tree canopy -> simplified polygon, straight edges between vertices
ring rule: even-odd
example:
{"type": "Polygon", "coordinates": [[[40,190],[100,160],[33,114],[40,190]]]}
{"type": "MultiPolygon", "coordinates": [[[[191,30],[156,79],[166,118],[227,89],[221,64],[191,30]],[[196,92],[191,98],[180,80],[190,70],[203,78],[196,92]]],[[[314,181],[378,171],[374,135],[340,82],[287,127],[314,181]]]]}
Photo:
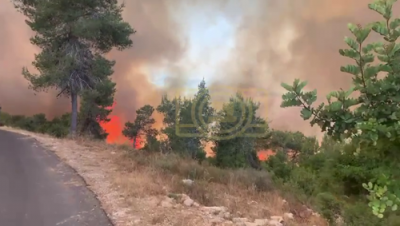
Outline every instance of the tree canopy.
{"type": "Polygon", "coordinates": [[[311,106],[317,99],[317,90],[305,92],[303,89],[307,83],[296,79],[292,85],[281,84],[288,91],[283,97],[282,107],[290,107],[294,106],[301,107],[301,116],[306,120],[311,119],[311,125],[317,124],[324,131],[337,140],[350,138],[352,143],[357,145],[357,153],[361,158],[367,155],[385,164],[379,166],[382,176],[372,179],[376,180],[376,186],[370,181],[363,186],[370,191],[371,204],[374,214],[382,218],[387,205],[395,211],[400,200],[395,194],[391,193],[392,189],[398,189],[399,184],[389,180],[398,180],[399,173],[391,170],[395,167],[399,167],[400,157],[398,150],[400,137],[400,91],[400,45],[397,41],[400,36],[400,18],[393,18],[392,9],[396,0],[378,0],[368,5],[369,9],[381,15],[382,20],[373,22],[364,26],[349,23],[348,28],[355,38],[347,37],[343,39],[350,48],[338,50],[340,54],[355,61],[355,64],[343,66],[339,70],[352,75],[352,87],[348,90],[333,91],[327,95],[327,103],[322,103],[316,107],[311,106]],[[383,41],[366,43],[366,41],[372,31],[382,36],[383,41]]]}
{"type": "Polygon", "coordinates": [[[42,91],[53,87],[59,91],[58,96],[65,95],[70,96],[72,106],[70,135],[75,135],[77,129],[78,111],[78,96],[83,90],[94,89],[97,83],[102,82],[108,75],[112,74],[112,67],[115,63],[101,56],[115,47],[121,50],[132,45],[130,35],[135,32],[128,23],[123,21],[122,15],[123,5],[119,5],[117,0],[98,0],[94,1],[88,0],[79,1],[65,0],[56,0],[52,1],[42,0],[13,0],[15,7],[27,17],[26,23],[36,34],[30,39],[31,43],[41,48],[41,52],[35,56],[34,67],[38,70],[37,74],[29,72],[25,67],[22,73],[30,83],[30,87],[36,91],[42,91]]]}

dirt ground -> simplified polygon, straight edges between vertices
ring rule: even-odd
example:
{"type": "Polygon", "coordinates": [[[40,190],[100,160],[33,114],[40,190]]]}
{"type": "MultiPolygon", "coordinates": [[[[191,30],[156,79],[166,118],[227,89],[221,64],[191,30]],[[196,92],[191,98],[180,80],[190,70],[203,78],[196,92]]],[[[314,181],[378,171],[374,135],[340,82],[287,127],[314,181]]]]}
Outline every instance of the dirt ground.
{"type": "Polygon", "coordinates": [[[161,155],[148,157],[141,155],[132,155],[130,150],[126,147],[107,144],[103,142],[92,141],[87,139],[57,139],[46,135],[33,133],[9,127],[2,127],[1,129],[28,135],[36,139],[45,147],[54,152],[64,161],[77,171],[84,179],[89,187],[97,196],[108,215],[116,226],[145,225],[172,226],[191,226],[232,225],[233,218],[265,219],[275,216],[283,217],[289,214],[295,216],[285,220],[285,225],[323,226],[327,225],[325,221],[305,208],[290,204],[280,197],[276,191],[269,191],[261,192],[251,187],[239,186],[247,176],[239,177],[233,173],[219,176],[226,179],[226,183],[218,183],[212,180],[220,174],[227,173],[212,167],[200,169],[208,174],[194,181],[194,186],[187,186],[181,181],[185,178],[183,169],[193,172],[193,168],[202,167],[195,163],[177,159],[169,159],[161,155]],[[204,206],[217,206],[226,208],[230,216],[222,220],[213,216],[204,206]],[[187,205],[187,200],[183,203],[174,198],[167,198],[177,194],[185,194],[193,200],[194,205],[187,205]],[[182,173],[171,173],[178,171],[182,173]]]}

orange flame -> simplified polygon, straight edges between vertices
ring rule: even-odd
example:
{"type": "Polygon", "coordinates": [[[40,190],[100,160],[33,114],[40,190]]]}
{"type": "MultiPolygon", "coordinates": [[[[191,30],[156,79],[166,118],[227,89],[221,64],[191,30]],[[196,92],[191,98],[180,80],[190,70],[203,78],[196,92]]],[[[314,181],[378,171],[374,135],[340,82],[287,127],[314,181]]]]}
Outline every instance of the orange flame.
{"type": "MultiPolygon", "coordinates": [[[[107,143],[114,144],[124,144],[128,143],[129,144],[133,144],[133,141],[130,140],[124,136],[123,136],[122,132],[124,123],[121,120],[119,116],[110,114],[112,115],[109,116],[110,121],[108,122],[100,122],[100,125],[108,134],[106,141],[107,143]]],[[[139,137],[136,140],[135,148],[138,149],[142,147],[142,141],[139,137]]],[[[109,110],[114,108],[116,104],[116,101],[112,106],[108,108],[109,110]]]]}
{"type": "Polygon", "coordinates": [[[259,150],[257,154],[260,161],[264,161],[268,160],[269,157],[276,154],[274,152],[273,150],[261,150],[260,152],[259,150]]]}
{"type": "MultiPolygon", "coordinates": [[[[109,134],[107,138],[106,142],[112,144],[132,144],[133,146],[133,141],[132,141],[127,138],[123,136],[122,132],[124,123],[121,120],[119,116],[111,114],[109,118],[111,120],[108,122],[101,122],[100,124],[103,129],[109,134]]],[[[271,150],[263,150],[258,152],[258,158],[262,161],[268,160],[269,156],[276,154],[271,150]]],[[[214,157],[215,155],[211,149],[212,145],[211,143],[207,143],[206,146],[207,157],[214,157]]],[[[139,137],[136,140],[135,149],[139,149],[143,147],[142,141],[139,137]]],[[[115,101],[114,104],[110,107],[107,109],[112,109],[115,107],[116,103],[115,101]]]]}

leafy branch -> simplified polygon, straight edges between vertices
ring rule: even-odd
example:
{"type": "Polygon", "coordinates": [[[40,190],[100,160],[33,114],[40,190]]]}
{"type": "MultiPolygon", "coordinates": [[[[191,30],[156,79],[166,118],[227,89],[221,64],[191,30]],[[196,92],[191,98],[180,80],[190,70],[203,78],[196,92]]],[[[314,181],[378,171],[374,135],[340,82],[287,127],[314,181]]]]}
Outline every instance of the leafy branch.
{"type": "MultiPolygon", "coordinates": [[[[340,67],[340,71],[352,75],[352,88],[346,91],[342,90],[332,92],[327,95],[327,103],[321,103],[315,108],[311,106],[317,99],[317,91],[303,92],[307,82],[296,79],[292,85],[281,83],[288,92],[282,96],[282,102],[281,107],[301,107],[301,117],[305,120],[311,119],[310,125],[316,124],[330,136],[337,140],[349,137],[352,143],[357,146],[357,150],[365,153],[374,151],[375,156],[379,156],[382,162],[389,162],[393,164],[399,164],[398,152],[394,150],[398,145],[397,141],[400,137],[400,43],[396,42],[400,36],[400,18],[392,19],[392,6],[398,0],[376,0],[368,5],[369,9],[380,14],[385,20],[370,23],[365,26],[348,23],[348,28],[354,37],[345,37],[344,41],[350,47],[346,49],[340,49],[338,53],[353,60],[356,63],[340,67]],[[365,43],[371,32],[375,32],[383,37],[384,42],[365,43]],[[366,148],[373,145],[374,149],[366,148]]],[[[370,205],[374,214],[381,218],[388,205],[396,211],[399,200],[399,196],[394,195],[393,187],[389,187],[390,179],[387,179],[385,183],[378,183],[374,184],[370,181],[362,186],[369,191],[370,205]]]]}

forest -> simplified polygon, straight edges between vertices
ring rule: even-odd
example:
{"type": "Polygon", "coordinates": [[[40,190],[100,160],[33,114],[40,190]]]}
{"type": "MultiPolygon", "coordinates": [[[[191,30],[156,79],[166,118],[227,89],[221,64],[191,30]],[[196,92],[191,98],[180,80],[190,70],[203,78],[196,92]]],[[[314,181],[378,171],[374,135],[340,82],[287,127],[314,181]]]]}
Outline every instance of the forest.
{"type": "MultiPolygon", "coordinates": [[[[258,113],[261,104],[239,92],[235,94],[219,109],[212,108],[212,96],[204,80],[199,84],[196,95],[179,97],[161,96],[159,106],[145,105],[136,110],[136,120],[126,122],[122,134],[134,143],[143,141],[143,145],[132,145],[132,152],[173,154],[192,159],[201,164],[207,164],[226,169],[252,168],[257,171],[266,171],[271,175],[274,184],[282,193],[312,207],[333,225],[339,224],[338,219],[342,219],[342,225],[366,226],[387,225],[400,225],[400,215],[398,209],[400,202],[400,157],[398,149],[400,145],[400,55],[400,18],[393,18],[392,9],[396,4],[396,0],[378,0],[368,5],[371,13],[380,14],[381,20],[364,25],[348,23],[348,29],[354,37],[344,37],[349,49],[340,49],[338,54],[351,59],[355,63],[342,66],[340,71],[352,77],[351,89],[334,91],[328,94],[323,102],[319,100],[317,90],[307,91],[307,81],[296,80],[291,84],[281,83],[286,92],[282,97],[281,108],[298,107],[301,111],[299,117],[310,122],[310,126],[318,126],[324,134],[322,141],[318,141],[316,137],[308,137],[300,131],[282,131],[269,127],[267,119],[260,117],[258,113]],[[153,116],[156,111],[163,115],[163,127],[160,131],[154,128],[156,121],[153,116]],[[276,153],[265,160],[258,159],[258,151],[271,150],[276,153]],[[194,117],[204,124],[180,128],[178,124],[191,124],[194,117]],[[206,143],[211,143],[214,156],[206,156],[206,143]],[[373,42],[368,39],[373,33],[379,35],[380,40],[373,42]],[[262,125],[255,127],[248,125],[262,125]]],[[[136,32],[121,16],[122,8],[116,0],[82,1],[78,4],[65,4],[69,1],[16,0],[15,5],[27,18],[27,24],[36,34],[30,41],[42,50],[36,57],[33,63],[40,73],[35,74],[23,68],[23,76],[30,82],[30,88],[38,92],[53,88],[71,99],[71,112],[51,119],[44,114],[28,115],[9,115],[6,108],[0,110],[0,124],[46,134],[60,138],[83,136],[104,141],[108,134],[100,124],[108,121],[117,86],[112,80],[114,62],[103,56],[113,48],[121,50],[131,47],[136,32]]],[[[269,192],[261,184],[259,192],[269,192]]]]}

